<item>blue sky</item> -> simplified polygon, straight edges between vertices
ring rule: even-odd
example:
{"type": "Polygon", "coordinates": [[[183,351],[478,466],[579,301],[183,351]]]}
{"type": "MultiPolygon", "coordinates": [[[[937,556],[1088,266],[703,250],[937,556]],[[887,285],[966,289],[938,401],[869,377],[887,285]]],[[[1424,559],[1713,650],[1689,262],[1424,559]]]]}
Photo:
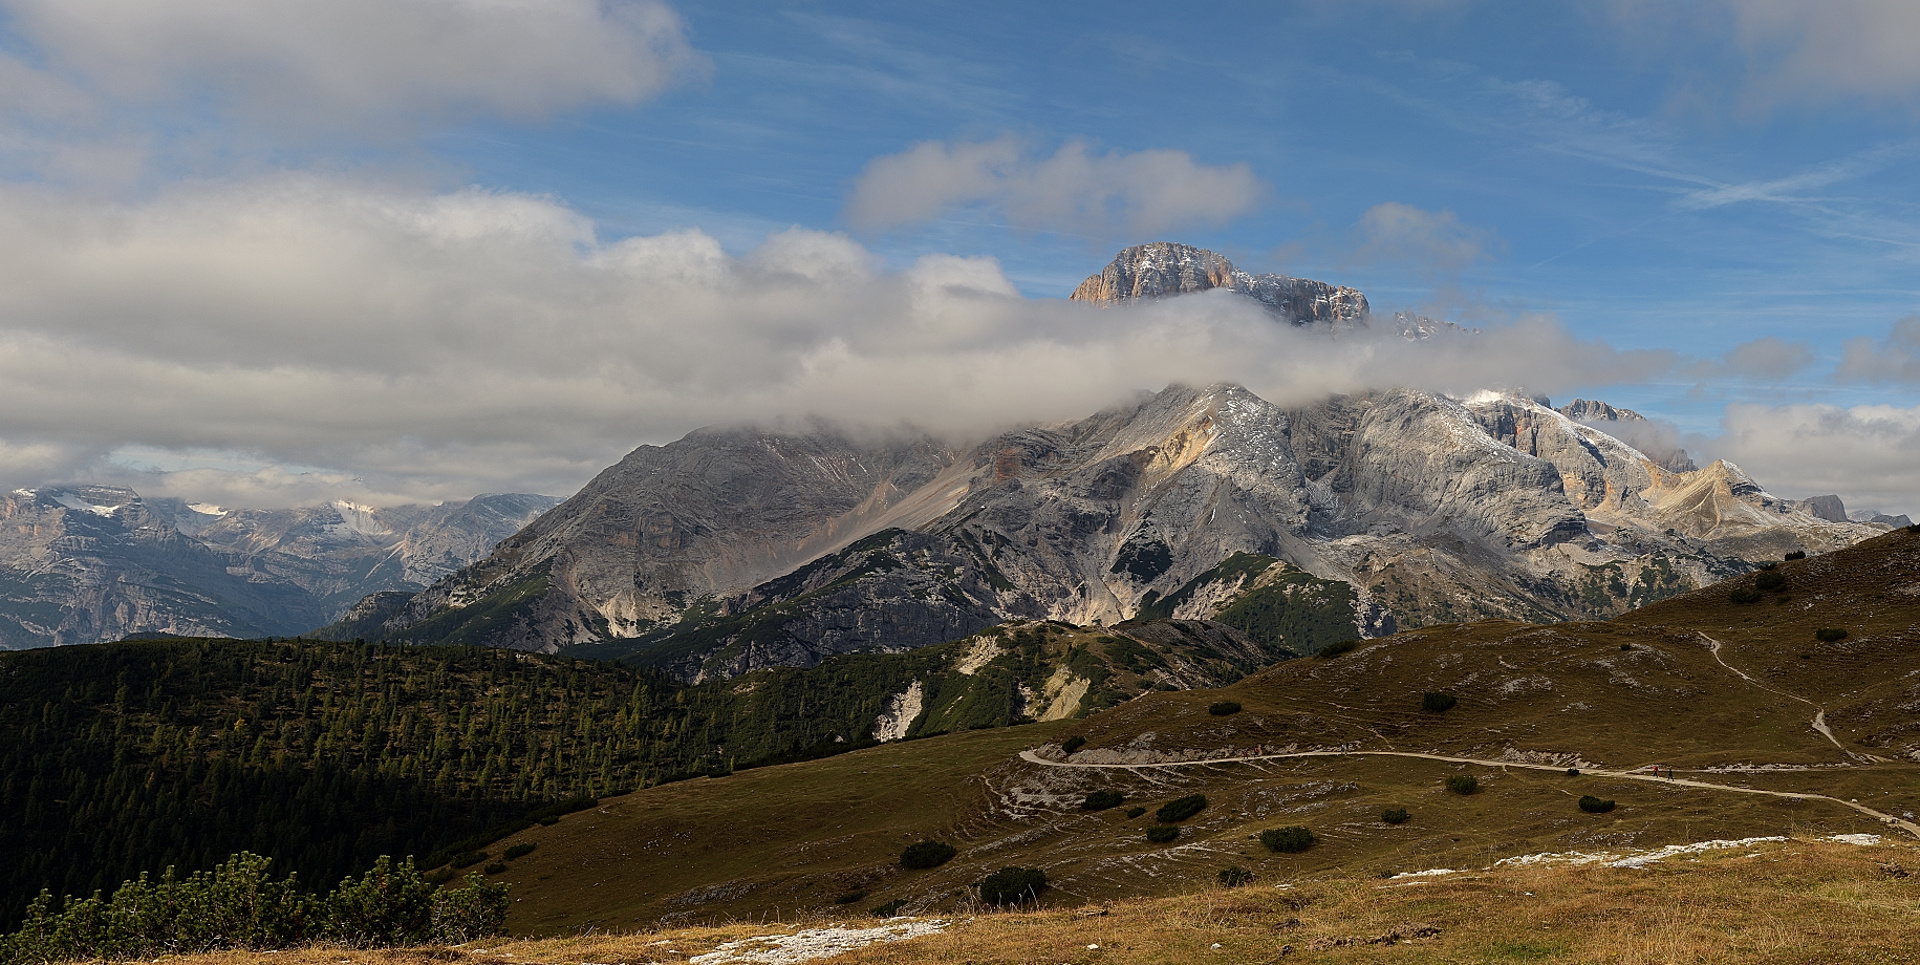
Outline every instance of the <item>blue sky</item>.
{"type": "Polygon", "coordinates": [[[443,498],[485,489],[567,490],[628,448],[719,420],[890,413],[954,431],[1086,411],[1117,392],[1215,372],[1268,392],[1363,386],[1366,359],[1324,385],[1278,363],[1240,369],[1239,319],[1143,319],[1113,338],[1054,303],[1127,243],[1175,239],[1219,250],[1243,266],[1355,285],[1381,310],[1412,309],[1485,328],[1486,364],[1448,367],[1447,390],[1473,379],[1604,399],[1674,422],[1705,455],[1732,457],[1784,495],[1838,491],[1854,505],[1920,510],[1920,323],[1899,324],[1920,311],[1920,10],[1894,0],[1521,3],[1467,0],[1245,3],[1176,10],[1164,4],[541,2],[293,0],[267,18],[237,0],[0,0],[0,216],[20,253],[0,307],[0,358],[19,378],[0,425],[0,465],[11,484],[89,477],[218,501],[443,498]],[[1001,370],[1018,391],[939,369],[1001,370]]]}

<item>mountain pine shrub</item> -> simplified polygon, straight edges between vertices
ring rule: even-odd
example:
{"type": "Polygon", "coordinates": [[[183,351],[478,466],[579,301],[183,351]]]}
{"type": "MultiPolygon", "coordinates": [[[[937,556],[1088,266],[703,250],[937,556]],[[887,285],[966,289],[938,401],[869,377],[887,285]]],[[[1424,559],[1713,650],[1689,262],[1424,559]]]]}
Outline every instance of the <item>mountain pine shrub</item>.
{"type": "Polygon", "coordinates": [[[1213,702],[1209,707],[1209,714],[1216,716],[1228,716],[1239,712],[1242,708],[1239,703],[1232,701],[1213,702]]]}
{"type": "Polygon", "coordinates": [[[1047,887],[1046,875],[1042,869],[1009,866],[994,872],[981,880],[977,885],[981,900],[992,905],[1009,905],[1036,900],[1039,893],[1047,887]]]}
{"type": "Polygon", "coordinates": [[[1382,812],[1381,820],[1386,823],[1396,825],[1404,823],[1410,819],[1410,813],[1403,808],[1389,808],[1382,812]]]}
{"type": "Polygon", "coordinates": [[[1172,824],[1194,816],[1209,805],[1205,795],[1195,794],[1173,800],[1160,807],[1156,813],[1156,819],[1163,824],[1172,824]]]}
{"type": "Polygon", "coordinates": [[[1350,652],[1359,646],[1360,641],[1356,639],[1347,639],[1328,644],[1317,651],[1314,655],[1319,658],[1332,658],[1350,652]]]}
{"type": "Polygon", "coordinates": [[[1850,634],[1847,629],[1835,627],[1824,627],[1815,631],[1816,638],[1823,642],[1835,642],[1847,638],[1850,634]]]}
{"type": "Polygon", "coordinates": [[[956,849],[940,841],[926,840],[907,846],[902,852],[900,863],[906,868],[912,870],[930,869],[941,865],[952,859],[957,853],[956,849]]]}
{"type": "Polygon", "coordinates": [[[1180,833],[1179,826],[1162,824],[1149,827],[1146,831],[1146,836],[1149,841],[1155,843],[1167,843],[1177,839],[1180,833]]]}
{"type": "Polygon", "coordinates": [[[1595,814],[1608,813],[1616,807],[1616,801],[1609,799],[1603,799],[1590,795],[1579,798],[1578,805],[1582,811],[1595,814]]]}
{"type": "Polygon", "coordinates": [[[1148,811],[1144,806],[1136,806],[1127,809],[1125,816],[1129,819],[1137,818],[1143,815],[1148,811]]]}
{"type": "Polygon", "coordinates": [[[1787,585],[1787,579],[1784,573],[1774,570],[1767,570],[1758,574],[1755,579],[1756,588],[1763,591],[1775,591],[1784,589],[1787,585]]]}
{"type": "Polygon", "coordinates": [[[1457,705],[1457,698],[1450,694],[1439,692],[1424,692],[1422,699],[1422,710],[1441,714],[1457,705]]]}
{"type": "Polygon", "coordinates": [[[506,849],[502,856],[503,860],[512,861],[531,853],[536,850],[537,844],[528,842],[515,845],[506,849]]]}
{"type": "Polygon", "coordinates": [[[1229,888],[1239,887],[1252,881],[1253,877],[1252,871],[1240,866],[1231,866],[1218,871],[1218,879],[1223,886],[1229,888]]]}
{"type": "Polygon", "coordinates": [[[1260,832],[1259,841],[1270,851],[1278,853],[1295,853],[1302,852],[1312,847],[1318,841],[1308,828],[1300,826],[1279,827],[1260,832]]]}
{"type": "Polygon", "coordinates": [[[1758,602],[1762,595],[1758,590],[1746,588],[1733,588],[1728,595],[1729,602],[1738,605],[1744,605],[1758,602]]]}
{"type": "Polygon", "coordinates": [[[1480,784],[1474,775],[1449,775],[1445,780],[1445,786],[1449,791],[1463,795],[1470,795],[1477,792],[1480,784]]]}
{"type": "Polygon", "coordinates": [[[1093,792],[1087,795],[1081,805],[1081,809],[1089,811],[1099,811],[1116,807],[1125,801],[1124,794],[1108,789],[1093,792]]]}
{"type": "Polygon", "coordinates": [[[885,918],[892,917],[907,905],[907,900],[903,898],[892,900],[870,909],[869,914],[875,917],[885,918]]]}
{"type": "Polygon", "coordinates": [[[462,869],[481,863],[489,858],[490,854],[485,851],[467,851],[454,856],[451,862],[453,868],[462,869]]]}
{"type": "Polygon", "coordinates": [[[1786,561],[1804,560],[1808,554],[1803,550],[1797,550],[1785,554],[1783,558],[1786,561]]]}
{"type": "Polygon", "coordinates": [[[1074,735],[1067,738],[1063,741],[1062,748],[1064,753],[1071,754],[1080,748],[1084,746],[1087,742],[1085,737],[1080,735],[1074,735]]]}

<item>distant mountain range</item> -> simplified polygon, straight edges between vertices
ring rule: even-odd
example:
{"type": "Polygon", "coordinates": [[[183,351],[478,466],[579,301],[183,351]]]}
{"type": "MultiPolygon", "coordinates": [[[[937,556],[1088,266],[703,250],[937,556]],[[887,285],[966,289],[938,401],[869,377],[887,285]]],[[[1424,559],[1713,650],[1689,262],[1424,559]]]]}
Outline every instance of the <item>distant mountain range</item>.
{"type": "MultiPolygon", "coordinates": [[[[1280,407],[1236,385],[1173,386],[1073,423],[1029,427],[958,447],[925,436],[707,429],[665,446],[642,446],[483,558],[416,594],[372,597],[327,633],[337,636],[468,643],[627,658],[695,679],[773,665],[809,666],[832,653],[903,650],[959,638],[1010,618],[1114,624],[1149,616],[1215,620],[1232,611],[1268,645],[1308,652],[1341,636],[1374,636],[1399,628],[1492,617],[1538,621],[1607,616],[1741,572],[1791,551],[1828,552],[1904,523],[1904,518],[1853,522],[1835,496],[1800,502],[1776,498],[1730,462],[1698,468],[1682,449],[1632,446],[1618,436],[1651,438],[1640,415],[1585,399],[1555,410],[1546,400],[1489,391],[1462,399],[1399,388],[1280,407]],[[1229,565],[1236,557],[1268,561],[1255,573],[1229,565]]],[[[1363,295],[1347,287],[1240,271],[1214,252],[1162,242],[1128,249],[1073,294],[1099,305],[1227,288],[1265,304],[1281,323],[1340,332],[1375,324],[1363,295]]],[[[1402,315],[1387,323],[1408,339],[1476,336],[1458,326],[1402,315]]]]}
{"type": "Polygon", "coordinates": [[[345,502],[287,510],[231,510],[169,498],[145,499],[130,489],[96,486],[19,489],[0,497],[0,649],[96,642],[143,634],[261,637],[297,634],[340,618],[355,601],[381,590],[418,590],[472,562],[559,500],[535,494],[487,495],[461,502],[376,509],[345,502]]]}

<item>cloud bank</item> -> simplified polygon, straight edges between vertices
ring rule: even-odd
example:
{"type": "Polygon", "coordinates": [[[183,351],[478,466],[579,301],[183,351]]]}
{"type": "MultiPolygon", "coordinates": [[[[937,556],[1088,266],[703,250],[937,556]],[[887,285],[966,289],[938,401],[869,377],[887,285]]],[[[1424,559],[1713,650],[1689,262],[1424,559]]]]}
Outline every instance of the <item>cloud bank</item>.
{"type": "Polygon", "coordinates": [[[537,120],[584,106],[637,104],[707,69],[706,59],[689,46],[679,15],[658,0],[127,0],[0,0],[11,45],[0,56],[0,121],[10,122],[0,148],[17,162],[68,180],[138,168],[159,141],[185,142],[208,156],[258,152],[263,145],[312,142],[343,136],[396,142],[428,129],[477,117],[537,120]]]}
{"type": "Polygon", "coordinates": [[[1645,378],[1671,368],[1672,358],[1577,340],[1549,319],[1524,320],[1474,343],[1319,337],[1274,322],[1251,302],[1223,293],[1113,310],[1019,296],[993,260],[930,255],[902,271],[883,271],[872,253],[847,236],[792,229],[736,256],[696,230],[603,242],[588,219],[550,198],[477,190],[433,193],[309,175],[285,175],[237,183],[178,186],[149,201],[106,205],[15,186],[0,189],[0,456],[7,487],[65,478],[134,479],[123,463],[176,471],[138,475],[149,488],[246,505],[305,499],[309,490],[381,498],[449,498],[505,489],[566,493],[638,442],[666,442],[700,425],[810,415],[971,435],[1013,423],[1083,417],[1135,390],[1233,379],[1278,402],[1373,386],[1404,384],[1454,391],[1521,382],[1541,390],[1645,378]]]}
{"type": "Polygon", "coordinates": [[[1096,153],[1084,142],[1069,141],[1048,157],[1030,156],[1023,144],[1010,135],[986,142],[922,142],[905,152],[873,159],[855,182],[843,214],[849,224],[862,229],[886,229],[930,220],[955,207],[985,203],[998,209],[1015,227],[1058,231],[1104,239],[1123,234],[1142,238],[1181,228],[1224,223],[1253,210],[1268,191],[1244,163],[1218,167],[1196,163],[1187,152],[1171,150],[1096,153]]]}

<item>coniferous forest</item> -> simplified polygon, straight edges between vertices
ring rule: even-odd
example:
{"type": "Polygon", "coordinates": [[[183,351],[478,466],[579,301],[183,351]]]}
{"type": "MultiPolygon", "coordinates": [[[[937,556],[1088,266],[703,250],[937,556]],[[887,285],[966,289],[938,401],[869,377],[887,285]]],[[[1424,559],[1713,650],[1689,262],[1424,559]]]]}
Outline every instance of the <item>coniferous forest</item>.
{"type": "MultiPolygon", "coordinates": [[[[13,928],[40,889],[78,897],[175,866],[181,874],[217,867],[238,851],[255,853],[309,882],[331,882],[365,870],[380,856],[416,856],[427,870],[480,839],[593,798],[681,778],[817,756],[863,746],[884,700],[919,676],[938,681],[943,648],[904,654],[852,655],[811,669],[779,668],[736,679],[687,686],[650,671],[608,663],[495,649],[280,640],[138,640],[0,654],[0,868],[0,927],[13,928]]],[[[966,680],[1006,691],[1004,700],[965,700],[970,710],[951,727],[1001,726],[1019,719],[1012,693],[1022,677],[1040,674],[1037,635],[1020,634],[1013,670],[966,680]]]]}

